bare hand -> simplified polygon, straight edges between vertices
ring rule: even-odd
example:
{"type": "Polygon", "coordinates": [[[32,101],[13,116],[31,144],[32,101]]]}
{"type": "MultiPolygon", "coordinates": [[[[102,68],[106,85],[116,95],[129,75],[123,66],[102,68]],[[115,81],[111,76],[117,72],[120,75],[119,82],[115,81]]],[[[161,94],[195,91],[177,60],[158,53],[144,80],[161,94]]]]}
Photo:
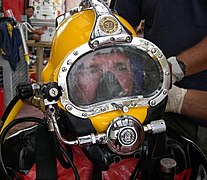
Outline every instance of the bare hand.
{"type": "Polygon", "coordinates": [[[41,28],[36,30],[37,34],[41,35],[44,34],[44,30],[41,28]]]}
{"type": "Polygon", "coordinates": [[[42,26],[42,30],[46,30],[47,29],[47,25],[43,25],[45,26],[42,26]]]}

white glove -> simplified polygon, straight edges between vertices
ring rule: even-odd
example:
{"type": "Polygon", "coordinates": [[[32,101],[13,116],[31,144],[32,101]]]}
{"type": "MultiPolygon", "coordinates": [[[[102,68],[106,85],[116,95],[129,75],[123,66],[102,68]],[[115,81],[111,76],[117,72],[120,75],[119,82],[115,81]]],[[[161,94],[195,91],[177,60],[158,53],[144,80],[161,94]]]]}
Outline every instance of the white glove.
{"type": "Polygon", "coordinates": [[[175,56],[173,56],[169,58],[166,60],[172,64],[172,81],[173,85],[176,81],[180,81],[184,76],[184,73],[180,67],[180,65],[179,65],[177,60],[175,56]]]}
{"type": "Polygon", "coordinates": [[[166,108],[165,112],[172,112],[181,114],[181,110],[183,103],[185,94],[187,93],[187,89],[180,88],[175,86],[176,85],[172,85],[172,87],[169,91],[168,95],[168,99],[166,108]]]}

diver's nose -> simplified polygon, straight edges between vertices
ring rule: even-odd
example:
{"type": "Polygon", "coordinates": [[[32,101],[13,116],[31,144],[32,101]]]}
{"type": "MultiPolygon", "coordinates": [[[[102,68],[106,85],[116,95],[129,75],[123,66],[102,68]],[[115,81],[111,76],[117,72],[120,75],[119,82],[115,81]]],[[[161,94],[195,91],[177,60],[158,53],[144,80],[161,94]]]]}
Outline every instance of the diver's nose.
{"type": "Polygon", "coordinates": [[[96,93],[96,101],[108,100],[109,99],[121,96],[122,94],[123,96],[124,89],[123,89],[113,73],[109,71],[106,71],[108,72],[104,73],[97,88],[96,93]]]}

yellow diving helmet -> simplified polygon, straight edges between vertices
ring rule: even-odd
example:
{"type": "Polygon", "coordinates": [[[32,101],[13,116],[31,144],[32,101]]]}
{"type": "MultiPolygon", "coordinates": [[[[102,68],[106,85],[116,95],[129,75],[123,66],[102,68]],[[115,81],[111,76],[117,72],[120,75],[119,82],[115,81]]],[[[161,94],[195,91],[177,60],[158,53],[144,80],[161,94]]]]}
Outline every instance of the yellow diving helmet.
{"type": "MultiPolygon", "coordinates": [[[[74,10],[72,15],[67,13],[57,18],[57,29],[52,46],[50,59],[42,74],[44,82],[55,81],[62,88],[63,92],[58,105],[74,119],[76,125],[73,126],[73,130],[81,127],[78,122],[90,122],[95,130],[95,135],[90,135],[90,142],[102,141],[115,153],[122,155],[130,155],[137,151],[143,142],[146,132],[158,133],[165,131],[165,125],[162,118],[165,107],[168,91],[170,87],[170,79],[171,75],[169,66],[165,57],[159,48],[149,41],[138,37],[132,27],[122,18],[109,10],[105,4],[97,0],[92,0],[85,4],[81,4],[78,8],[74,10]]],[[[62,141],[71,144],[66,139],[62,141]]],[[[87,133],[82,134],[87,136],[87,133]]]]}

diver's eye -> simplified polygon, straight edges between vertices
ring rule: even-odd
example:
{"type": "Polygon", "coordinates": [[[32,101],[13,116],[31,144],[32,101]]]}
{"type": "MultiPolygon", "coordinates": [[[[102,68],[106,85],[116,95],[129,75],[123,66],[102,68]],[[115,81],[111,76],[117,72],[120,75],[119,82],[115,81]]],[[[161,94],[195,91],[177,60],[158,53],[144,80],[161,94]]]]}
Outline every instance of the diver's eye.
{"type": "Polygon", "coordinates": [[[96,66],[91,66],[93,67],[89,67],[86,71],[88,71],[88,73],[92,74],[101,73],[103,71],[101,69],[96,66]]]}
{"type": "Polygon", "coordinates": [[[128,68],[126,64],[120,63],[118,63],[115,68],[117,72],[118,71],[123,72],[128,72],[128,68]]]}
{"type": "Polygon", "coordinates": [[[84,76],[82,77],[87,76],[93,76],[101,73],[102,71],[99,67],[95,66],[91,66],[89,67],[82,68],[84,67],[82,67],[78,69],[77,74],[80,76],[84,76]]]}

